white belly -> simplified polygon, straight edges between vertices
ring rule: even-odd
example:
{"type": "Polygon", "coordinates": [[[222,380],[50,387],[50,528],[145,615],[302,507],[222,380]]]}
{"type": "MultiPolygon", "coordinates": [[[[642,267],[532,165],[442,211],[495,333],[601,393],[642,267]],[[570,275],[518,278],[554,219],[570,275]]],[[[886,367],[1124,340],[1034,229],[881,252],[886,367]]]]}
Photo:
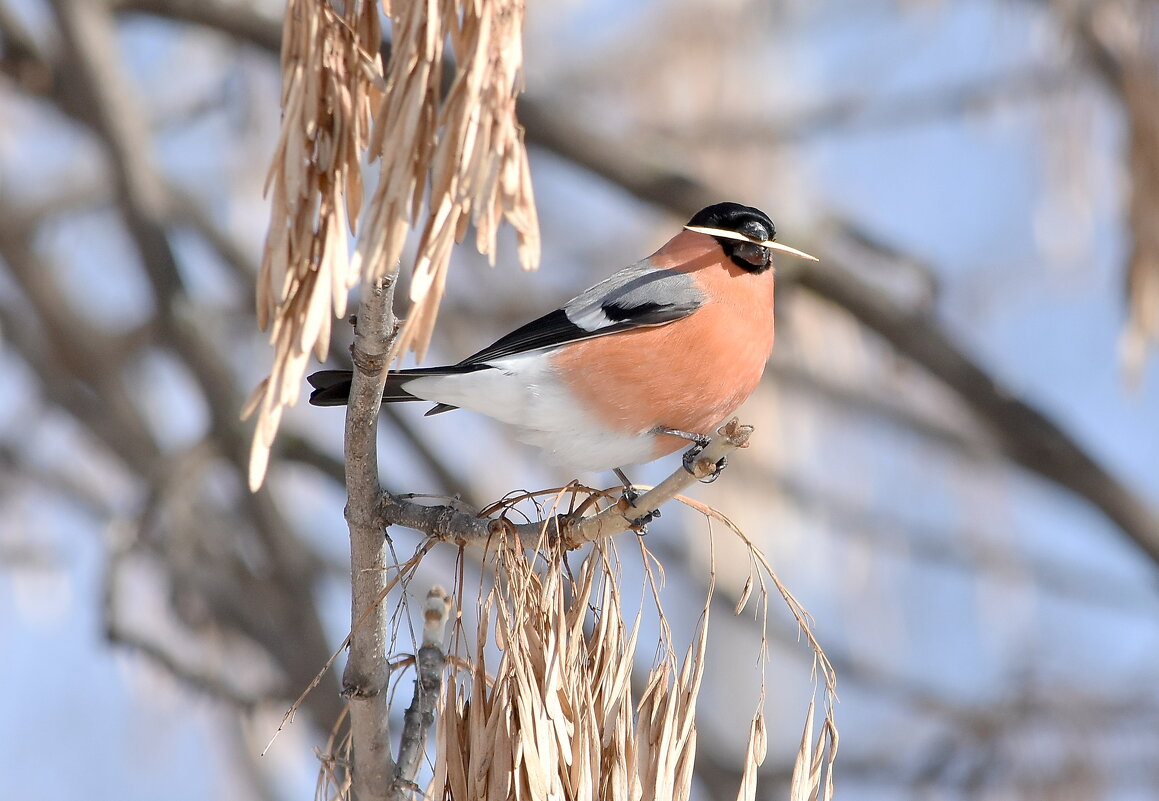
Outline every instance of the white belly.
{"type": "Polygon", "coordinates": [[[543,449],[553,463],[578,471],[598,471],[652,461],[655,436],[650,431],[628,434],[610,431],[579,406],[556,379],[543,353],[495,360],[494,367],[460,375],[428,376],[415,378],[404,385],[406,391],[422,399],[449,404],[484,414],[513,427],[519,440],[543,449]]]}

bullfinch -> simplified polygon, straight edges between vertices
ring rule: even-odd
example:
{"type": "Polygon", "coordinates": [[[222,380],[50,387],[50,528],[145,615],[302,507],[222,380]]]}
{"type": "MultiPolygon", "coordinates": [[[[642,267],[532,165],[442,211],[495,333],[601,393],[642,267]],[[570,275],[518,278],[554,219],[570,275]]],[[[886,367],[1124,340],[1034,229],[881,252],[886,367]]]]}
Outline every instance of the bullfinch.
{"type": "MultiPolygon", "coordinates": [[[[429,401],[436,404],[427,415],[464,407],[513,426],[518,439],[546,450],[551,460],[572,470],[598,471],[653,461],[693,442],[703,448],[712,432],[756,389],[773,346],[774,250],[815,261],[814,257],[776,242],[774,222],[760,209],[725,201],[699,211],[682,230],[649,257],[620,270],[548,314],[530,322],[454,365],[400,370],[388,374],[382,402],[429,401]]],[[[351,385],[351,371],[325,370],[310,375],[311,404],[318,406],[346,405],[351,385]]]]}

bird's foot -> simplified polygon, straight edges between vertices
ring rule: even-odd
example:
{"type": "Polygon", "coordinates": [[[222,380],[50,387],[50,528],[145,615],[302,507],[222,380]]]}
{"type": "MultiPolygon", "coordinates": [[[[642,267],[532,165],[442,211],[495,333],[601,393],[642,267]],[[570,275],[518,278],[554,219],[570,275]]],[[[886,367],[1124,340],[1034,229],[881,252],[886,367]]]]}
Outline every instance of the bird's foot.
{"type": "Polygon", "coordinates": [[[707,443],[698,443],[683,454],[682,460],[685,470],[695,477],[702,483],[708,484],[714,482],[719,476],[728,463],[727,456],[722,457],[714,464],[712,473],[700,477],[698,468],[700,461],[699,457],[707,443]]]}
{"type": "MultiPolygon", "coordinates": [[[[629,526],[638,536],[642,537],[647,534],[647,526],[654,520],[661,517],[661,513],[659,509],[650,511],[643,515],[629,520],[629,526]]],[[[633,489],[630,493],[626,490],[624,494],[624,498],[630,508],[639,496],[633,489]]]]}
{"type": "MultiPolygon", "coordinates": [[[[618,467],[613,470],[624,485],[622,496],[624,502],[629,509],[634,507],[636,502],[641,496],[626,476],[618,467]]],[[[662,516],[659,510],[653,510],[643,515],[629,520],[630,527],[641,537],[647,534],[647,525],[654,520],[662,516]]]]}
{"type": "Polygon", "coordinates": [[[700,454],[711,441],[710,437],[696,433],[661,427],[654,430],[660,433],[678,437],[693,442],[693,446],[683,454],[683,465],[685,469],[702,483],[711,483],[717,479],[722,471],[727,465],[727,457],[722,457],[715,465],[713,472],[701,478],[697,469],[698,459],[700,454]]]}

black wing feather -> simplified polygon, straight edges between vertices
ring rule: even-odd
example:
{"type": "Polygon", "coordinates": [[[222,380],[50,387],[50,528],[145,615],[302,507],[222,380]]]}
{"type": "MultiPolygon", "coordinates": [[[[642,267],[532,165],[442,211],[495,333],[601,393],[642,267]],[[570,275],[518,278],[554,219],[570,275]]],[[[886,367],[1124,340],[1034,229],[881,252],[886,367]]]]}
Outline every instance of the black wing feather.
{"type": "Polygon", "coordinates": [[[593,336],[595,332],[586,330],[572,322],[563,309],[558,309],[526,324],[504,336],[485,348],[467,357],[457,364],[461,366],[476,364],[528,351],[557,346],[593,336]]]}
{"type": "Polygon", "coordinates": [[[566,310],[571,304],[534,320],[509,333],[485,348],[464,359],[455,366],[467,366],[535,350],[558,347],[569,343],[643,327],[662,325],[688,316],[699,307],[700,302],[660,303],[649,299],[634,304],[631,297],[620,297],[600,305],[600,316],[607,322],[590,329],[575,323],[566,310]]]}
{"type": "MultiPolygon", "coordinates": [[[[393,371],[387,376],[383,402],[418,400],[403,388],[406,382],[416,377],[459,374],[490,368],[490,362],[522,353],[558,347],[569,343],[640,328],[662,325],[689,316],[703,303],[704,297],[690,276],[670,270],[656,270],[643,262],[623,270],[573,299],[562,308],[529,322],[454,365],[393,371]]],[[[314,390],[310,397],[310,404],[322,406],[345,405],[351,388],[351,371],[328,370],[314,373],[308,379],[314,390]]],[[[455,408],[445,404],[438,404],[427,413],[435,414],[455,408]]]]}

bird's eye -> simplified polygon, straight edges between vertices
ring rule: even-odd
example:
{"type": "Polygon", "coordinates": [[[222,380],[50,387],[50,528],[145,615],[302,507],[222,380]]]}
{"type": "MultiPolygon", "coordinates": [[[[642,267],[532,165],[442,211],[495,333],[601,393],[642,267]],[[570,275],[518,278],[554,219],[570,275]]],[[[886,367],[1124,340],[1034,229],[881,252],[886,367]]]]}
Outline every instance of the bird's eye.
{"type": "Polygon", "coordinates": [[[769,250],[754,243],[742,243],[737,244],[733,253],[734,257],[742,260],[748,264],[758,268],[763,268],[769,266],[770,262],[770,255],[769,250]]]}

